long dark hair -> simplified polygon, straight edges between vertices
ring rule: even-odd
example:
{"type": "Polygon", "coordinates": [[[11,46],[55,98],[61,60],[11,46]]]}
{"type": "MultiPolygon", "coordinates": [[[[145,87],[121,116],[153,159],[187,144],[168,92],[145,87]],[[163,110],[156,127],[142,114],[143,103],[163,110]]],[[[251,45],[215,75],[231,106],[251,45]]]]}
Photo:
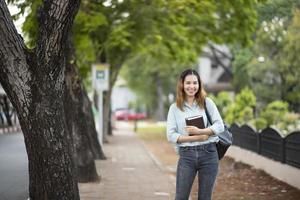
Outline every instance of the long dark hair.
{"type": "Polygon", "coordinates": [[[206,95],[206,93],[204,89],[203,84],[199,75],[197,71],[193,69],[188,69],[184,71],[181,74],[177,84],[177,91],[176,100],[176,104],[179,109],[183,111],[183,106],[186,96],[184,90],[184,81],[187,75],[195,75],[197,78],[199,84],[199,88],[196,94],[195,95],[195,99],[199,107],[204,108],[204,102],[206,95]]]}

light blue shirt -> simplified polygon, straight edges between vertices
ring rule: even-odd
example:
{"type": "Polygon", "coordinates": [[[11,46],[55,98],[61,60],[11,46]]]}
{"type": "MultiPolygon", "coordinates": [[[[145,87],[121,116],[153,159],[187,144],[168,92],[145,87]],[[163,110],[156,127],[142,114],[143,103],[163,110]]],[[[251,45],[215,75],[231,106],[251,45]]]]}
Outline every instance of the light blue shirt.
{"type": "Polygon", "coordinates": [[[223,121],[217,108],[214,102],[210,98],[206,97],[206,106],[212,122],[212,125],[207,126],[208,122],[207,117],[205,113],[205,110],[199,107],[195,101],[191,106],[187,104],[187,102],[184,103],[183,108],[184,111],[181,111],[176,105],[176,103],[174,103],[170,106],[167,119],[167,137],[168,141],[172,143],[175,146],[176,152],[180,146],[193,146],[205,144],[210,143],[215,143],[219,141],[218,135],[224,131],[224,126],[223,121]],[[211,129],[214,134],[208,138],[208,140],[196,142],[177,143],[178,137],[181,135],[189,135],[185,130],[186,125],[185,118],[195,116],[197,115],[202,115],[204,120],[204,124],[211,129]]]}

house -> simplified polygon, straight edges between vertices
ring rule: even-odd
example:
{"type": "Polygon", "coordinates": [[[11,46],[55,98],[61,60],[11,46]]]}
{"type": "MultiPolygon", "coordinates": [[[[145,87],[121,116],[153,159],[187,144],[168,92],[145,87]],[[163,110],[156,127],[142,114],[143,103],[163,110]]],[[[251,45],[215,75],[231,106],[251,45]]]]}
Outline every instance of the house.
{"type": "Polygon", "coordinates": [[[203,54],[199,57],[198,62],[198,71],[201,78],[204,84],[204,86],[207,92],[217,93],[221,91],[233,91],[232,83],[232,74],[231,63],[233,59],[228,47],[224,45],[209,44],[203,49],[203,54]]]}

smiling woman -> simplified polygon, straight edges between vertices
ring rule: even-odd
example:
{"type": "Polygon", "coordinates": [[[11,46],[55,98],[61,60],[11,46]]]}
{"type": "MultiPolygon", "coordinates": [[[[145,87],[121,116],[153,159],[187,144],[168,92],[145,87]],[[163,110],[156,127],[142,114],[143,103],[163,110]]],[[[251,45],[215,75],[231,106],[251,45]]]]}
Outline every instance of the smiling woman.
{"type": "Polygon", "coordinates": [[[211,199],[214,186],[218,171],[219,162],[216,144],[219,140],[218,135],[224,131],[224,126],[220,115],[215,104],[211,99],[206,97],[206,93],[203,87],[199,74],[194,69],[189,69],[184,71],[183,71],[178,81],[176,103],[172,104],[170,107],[167,120],[167,138],[176,148],[179,154],[179,158],[177,167],[176,186],[176,200],[188,199],[195,176],[198,174],[198,198],[202,200],[209,200],[211,199]],[[199,116],[203,116],[203,124],[207,125],[202,128],[198,128],[197,126],[186,126],[185,118],[199,116]],[[211,117],[212,124],[208,127],[208,119],[205,112],[204,105],[205,105],[211,117]]]}

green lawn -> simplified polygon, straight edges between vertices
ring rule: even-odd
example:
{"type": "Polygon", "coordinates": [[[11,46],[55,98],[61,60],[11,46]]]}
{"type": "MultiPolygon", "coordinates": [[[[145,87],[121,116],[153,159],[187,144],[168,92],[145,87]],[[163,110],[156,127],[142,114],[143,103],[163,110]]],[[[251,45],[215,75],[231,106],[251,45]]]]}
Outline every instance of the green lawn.
{"type": "Polygon", "coordinates": [[[140,138],[144,140],[166,140],[166,127],[164,126],[152,124],[151,124],[144,126],[140,127],[138,126],[136,133],[138,136],[140,138]]]}

